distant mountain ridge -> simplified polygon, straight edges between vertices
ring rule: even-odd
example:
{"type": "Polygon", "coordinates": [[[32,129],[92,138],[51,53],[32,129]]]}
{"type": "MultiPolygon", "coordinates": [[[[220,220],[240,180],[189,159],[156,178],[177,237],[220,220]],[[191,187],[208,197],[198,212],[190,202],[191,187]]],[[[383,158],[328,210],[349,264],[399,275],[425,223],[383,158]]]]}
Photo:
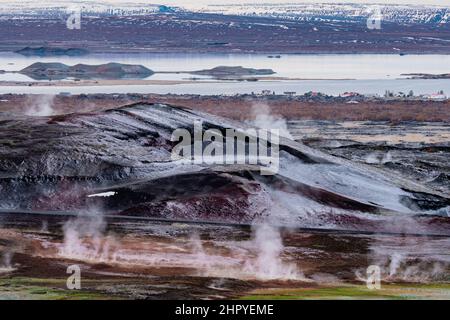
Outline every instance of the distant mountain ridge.
{"type": "Polygon", "coordinates": [[[45,15],[56,16],[62,15],[73,9],[80,9],[87,16],[125,16],[159,14],[196,13],[204,13],[230,15],[263,17],[299,21],[356,21],[365,20],[375,12],[381,11],[383,21],[405,24],[412,23],[435,24],[445,24],[450,22],[450,6],[404,5],[350,4],[330,3],[274,4],[270,3],[240,4],[209,5],[195,9],[185,9],[181,7],[168,6],[160,4],[136,3],[113,4],[87,1],[80,1],[65,5],[52,3],[24,1],[20,3],[4,3],[0,9],[0,16],[4,15],[45,17],[45,15]]]}
{"type": "Polygon", "coordinates": [[[313,21],[319,19],[322,21],[359,21],[379,12],[381,13],[382,20],[391,22],[404,23],[432,23],[437,24],[450,22],[450,5],[446,7],[418,5],[410,5],[412,6],[400,5],[354,4],[330,4],[326,3],[310,4],[276,4],[232,5],[211,5],[203,9],[202,12],[207,13],[215,13],[231,15],[270,17],[281,19],[303,21],[313,21]]]}
{"type": "Polygon", "coordinates": [[[160,14],[166,14],[184,11],[180,8],[159,4],[137,3],[126,3],[118,4],[87,1],[79,1],[71,3],[61,3],[56,4],[53,2],[45,3],[47,2],[24,1],[19,3],[15,2],[3,3],[0,9],[0,15],[31,16],[46,18],[49,16],[56,16],[80,10],[84,15],[105,16],[130,16],[137,15],[160,14]]]}
{"type": "Polygon", "coordinates": [[[157,5],[134,4],[126,6],[107,5],[96,2],[78,1],[78,9],[55,4],[44,7],[41,2],[35,4],[25,1],[13,5],[2,4],[0,11],[0,51],[19,50],[27,46],[38,47],[42,46],[87,48],[91,52],[133,52],[258,53],[276,55],[287,53],[299,54],[331,53],[422,54],[450,54],[450,8],[444,7],[391,5],[387,6],[375,6],[356,4],[269,4],[208,6],[190,11],[182,8],[157,5]],[[79,30],[74,30],[67,26],[68,18],[75,14],[81,8],[79,30]],[[374,28],[368,25],[369,17],[381,14],[381,23],[374,28]]]}

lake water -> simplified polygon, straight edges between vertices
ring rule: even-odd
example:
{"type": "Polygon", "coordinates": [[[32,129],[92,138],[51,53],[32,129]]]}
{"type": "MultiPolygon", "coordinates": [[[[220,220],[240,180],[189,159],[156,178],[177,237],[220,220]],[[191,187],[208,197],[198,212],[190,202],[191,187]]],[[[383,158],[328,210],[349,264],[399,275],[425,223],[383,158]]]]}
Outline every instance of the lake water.
{"type": "MultiPolygon", "coordinates": [[[[115,54],[92,54],[81,57],[26,57],[13,53],[0,53],[0,70],[18,71],[35,62],[60,62],[70,65],[79,63],[98,64],[113,62],[136,64],[141,64],[156,72],[171,71],[191,71],[212,68],[218,66],[241,66],[251,68],[270,68],[276,72],[275,76],[308,79],[306,80],[238,82],[223,81],[216,83],[206,83],[202,82],[171,85],[96,86],[86,87],[54,87],[0,86],[0,93],[58,93],[62,91],[74,93],[155,93],[230,94],[259,92],[263,90],[271,90],[280,93],[293,90],[299,94],[309,91],[318,91],[335,95],[347,91],[355,91],[366,94],[382,94],[387,90],[407,92],[412,89],[416,94],[425,93],[433,93],[440,90],[450,94],[450,79],[430,80],[415,80],[405,79],[400,74],[409,73],[450,73],[450,55],[375,55],[371,54],[357,55],[350,54],[340,55],[283,55],[278,59],[259,54],[115,54]]],[[[147,78],[153,80],[186,80],[192,76],[186,73],[172,74],[157,74],[147,78]]],[[[21,81],[31,81],[29,77],[18,74],[0,74],[0,80],[21,81]]]]}

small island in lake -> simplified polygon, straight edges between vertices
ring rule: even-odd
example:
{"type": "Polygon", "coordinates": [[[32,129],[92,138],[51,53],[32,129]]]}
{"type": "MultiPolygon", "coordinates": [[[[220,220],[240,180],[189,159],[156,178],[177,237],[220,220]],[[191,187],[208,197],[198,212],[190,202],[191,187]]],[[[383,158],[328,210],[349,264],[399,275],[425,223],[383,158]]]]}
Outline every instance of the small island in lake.
{"type": "Polygon", "coordinates": [[[450,73],[438,74],[417,73],[408,73],[406,74],[401,74],[402,76],[406,76],[410,79],[450,79],[450,73]]]}
{"type": "Polygon", "coordinates": [[[276,73],[271,69],[261,69],[247,68],[240,66],[218,66],[211,69],[207,69],[189,72],[190,74],[212,76],[212,77],[221,79],[226,78],[232,78],[250,76],[267,75],[271,75],[276,73]]]}
{"type": "Polygon", "coordinates": [[[19,71],[19,73],[24,74],[36,80],[59,80],[67,78],[92,79],[107,79],[111,80],[118,79],[139,79],[147,77],[153,74],[153,71],[141,65],[136,65],[116,63],[111,63],[96,65],[77,64],[73,66],[69,66],[62,63],[47,63],[37,62],[19,71]]]}
{"type": "Polygon", "coordinates": [[[26,47],[15,52],[25,56],[37,56],[41,57],[62,56],[72,56],[70,57],[78,56],[82,56],[88,54],[89,52],[88,50],[79,48],[67,48],[47,47],[26,47]]]}

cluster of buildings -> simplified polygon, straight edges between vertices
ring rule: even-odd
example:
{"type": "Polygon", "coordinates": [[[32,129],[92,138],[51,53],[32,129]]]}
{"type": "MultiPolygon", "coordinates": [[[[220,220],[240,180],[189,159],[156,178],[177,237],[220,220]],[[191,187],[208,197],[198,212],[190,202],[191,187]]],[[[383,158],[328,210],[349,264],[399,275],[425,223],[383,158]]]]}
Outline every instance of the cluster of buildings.
{"type": "Polygon", "coordinates": [[[421,96],[427,99],[441,101],[443,101],[447,99],[447,97],[443,92],[440,92],[436,93],[423,95],[421,96]]]}
{"type": "MultiPolygon", "coordinates": [[[[384,98],[388,99],[392,99],[421,100],[446,101],[448,98],[445,93],[441,90],[435,93],[427,94],[415,95],[411,89],[408,93],[400,92],[395,92],[387,90],[385,91],[384,98]]],[[[352,99],[363,98],[381,98],[382,96],[375,94],[362,94],[355,92],[345,92],[339,95],[340,99],[341,98],[349,99],[355,103],[358,101],[352,99]]],[[[273,95],[277,95],[276,91],[268,90],[263,90],[258,94],[252,93],[252,95],[267,96],[273,95]]],[[[303,96],[315,97],[328,96],[320,92],[309,91],[311,92],[304,93],[303,96]]],[[[299,95],[294,91],[286,91],[281,95],[290,96],[294,96],[299,95]]]]}
{"type": "Polygon", "coordinates": [[[405,99],[422,100],[426,100],[443,101],[447,100],[447,97],[443,90],[441,90],[435,93],[429,94],[427,94],[415,95],[413,91],[411,89],[407,94],[402,92],[395,93],[391,91],[387,90],[385,93],[384,97],[387,98],[394,98],[396,99],[401,98],[405,99]]]}

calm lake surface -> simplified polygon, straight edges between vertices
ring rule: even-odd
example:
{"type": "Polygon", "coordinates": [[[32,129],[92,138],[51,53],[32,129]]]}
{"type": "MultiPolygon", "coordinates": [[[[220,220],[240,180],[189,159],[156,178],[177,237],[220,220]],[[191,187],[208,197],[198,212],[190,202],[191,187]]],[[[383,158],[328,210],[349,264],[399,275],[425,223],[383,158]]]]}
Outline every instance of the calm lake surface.
{"type": "MultiPolygon", "coordinates": [[[[213,68],[217,66],[241,66],[249,68],[271,68],[277,73],[273,76],[306,79],[303,80],[243,82],[222,81],[214,83],[206,83],[202,80],[195,83],[190,83],[171,85],[128,85],[77,87],[52,87],[0,86],[0,93],[43,93],[56,94],[60,92],[83,93],[134,93],[223,94],[230,94],[259,92],[263,90],[271,90],[280,93],[293,90],[299,94],[309,91],[318,91],[335,95],[348,91],[354,91],[366,94],[382,94],[387,90],[407,92],[412,89],[416,94],[433,93],[440,90],[450,94],[450,79],[430,80],[415,80],[405,79],[400,74],[409,73],[450,73],[450,55],[376,55],[372,54],[358,55],[283,55],[279,58],[270,58],[266,55],[254,54],[103,54],[91,54],[81,57],[27,57],[13,53],[0,53],[0,70],[18,71],[35,62],[60,62],[70,65],[79,63],[96,64],[115,62],[133,64],[141,64],[156,72],[171,71],[182,71],[178,74],[154,74],[147,80],[188,80],[192,75],[182,72],[213,68]]],[[[0,80],[21,81],[32,81],[29,77],[18,74],[0,74],[0,80]]]]}

